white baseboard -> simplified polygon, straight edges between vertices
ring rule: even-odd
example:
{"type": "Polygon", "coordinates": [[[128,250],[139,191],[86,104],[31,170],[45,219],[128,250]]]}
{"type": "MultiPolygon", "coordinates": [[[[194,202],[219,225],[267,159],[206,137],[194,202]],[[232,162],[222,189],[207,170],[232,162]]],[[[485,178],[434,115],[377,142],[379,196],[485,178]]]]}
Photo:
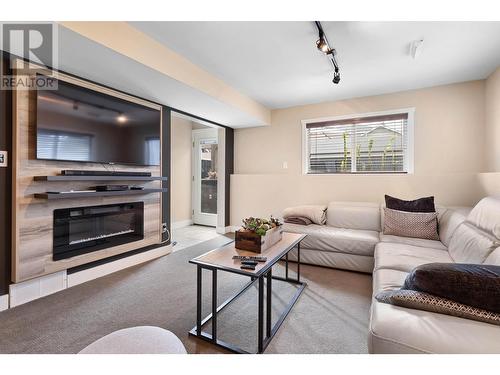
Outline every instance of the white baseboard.
{"type": "Polygon", "coordinates": [[[229,226],[225,226],[227,227],[218,227],[216,228],[216,232],[219,234],[224,234],[236,231],[233,229],[238,227],[229,226]]]}
{"type": "Polygon", "coordinates": [[[9,288],[10,302],[10,307],[14,307],[28,302],[60,291],[67,288],[67,276],[66,271],[61,271],[55,273],[15,284],[11,284],[9,288]]]}
{"type": "Polygon", "coordinates": [[[182,221],[172,222],[171,227],[171,229],[178,229],[183,227],[187,227],[188,226],[193,225],[193,221],[191,220],[184,220],[182,221]]]}
{"type": "Polygon", "coordinates": [[[67,286],[68,288],[115,272],[120,270],[146,262],[169,254],[172,250],[172,245],[164,246],[120,259],[78,272],[73,273],[68,275],[67,280],[67,286]]]}
{"type": "Polygon", "coordinates": [[[0,311],[3,311],[8,309],[9,307],[9,294],[0,296],[0,311]]]}

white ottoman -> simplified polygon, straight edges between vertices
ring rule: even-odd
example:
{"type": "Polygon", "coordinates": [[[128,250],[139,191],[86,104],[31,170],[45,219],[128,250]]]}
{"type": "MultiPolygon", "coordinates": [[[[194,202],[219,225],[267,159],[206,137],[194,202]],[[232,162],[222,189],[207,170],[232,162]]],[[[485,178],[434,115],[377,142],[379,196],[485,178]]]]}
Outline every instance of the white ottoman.
{"type": "Polygon", "coordinates": [[[158,327],[148,326],[139,326],[119,330],[105,336],[92,343],[78,353],[81,354],[186,354],[186,350],[184,346],[177,336],[169,331],[158,327]]]}

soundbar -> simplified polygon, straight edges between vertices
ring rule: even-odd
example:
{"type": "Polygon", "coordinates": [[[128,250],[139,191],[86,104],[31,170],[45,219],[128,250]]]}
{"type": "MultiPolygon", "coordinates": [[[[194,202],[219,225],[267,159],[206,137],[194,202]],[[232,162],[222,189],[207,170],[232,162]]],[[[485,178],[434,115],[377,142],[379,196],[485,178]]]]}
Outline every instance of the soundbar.
{"type": "Polygon", "coordinates": [[[60,174],[67,176],[117,176],[140,177],[150,177],[152,176],[151,172],[140,172],[118,171],[96,170],[62,170],[60,174]]]}

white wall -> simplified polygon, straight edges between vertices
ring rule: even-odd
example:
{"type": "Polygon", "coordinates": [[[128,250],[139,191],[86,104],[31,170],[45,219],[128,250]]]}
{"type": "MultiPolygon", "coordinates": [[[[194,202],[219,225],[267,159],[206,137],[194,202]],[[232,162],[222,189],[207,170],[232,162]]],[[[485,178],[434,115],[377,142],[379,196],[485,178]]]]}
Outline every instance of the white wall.
{"type": "Polygon", "coordinates": [[[486,167],[484,110],[485,100],[485,81],[473,81],[463,83],[362,98],[294,107],[272,111],[271,127],[235,130],[235,173],[231,179],[231,222],[237,225],[242,217],[253,215],[280,215],[284,208],[292,205],[326,203],[333,200],[382,201],[385,193],[408,199],[426,195],[434,195],[438,204],[449,205],[472,205],[482,196],[477,174],[486,167]],[[414,175],[351,175],[303,176],[301,168],[301,120],[325,117],[374,112],[415,106],[415,136],[414,175]],[[288,166],[287,170],[282,167],[285,161],[288,166]]]}
{"type": "Polygon", "coordinates": [[[186,221],[192,220],[192,196],[191,192],[192,184],[192,167],[191,163],[192,155],[192,122],[188,120],[172,116],[171,129],[171,223],[187,222],[186,221]]]}

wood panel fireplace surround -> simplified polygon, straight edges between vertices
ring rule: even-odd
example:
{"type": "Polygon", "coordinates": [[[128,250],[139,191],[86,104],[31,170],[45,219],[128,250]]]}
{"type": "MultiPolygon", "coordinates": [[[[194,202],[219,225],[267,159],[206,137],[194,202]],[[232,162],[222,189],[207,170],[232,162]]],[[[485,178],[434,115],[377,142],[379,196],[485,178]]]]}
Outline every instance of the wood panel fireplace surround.
{"type": "MultiPolygon", "coordinates": [[[[16,283],[64,270],[148,246],[162,244],[162,201],[161,166],[140,167],[124,165],[113,165],[113,170],[126,172],[149,171],[152,177],[141,179],[140,183],[146,189],[128,194],[104,194],[86,193],[82,195],[67,196],[63,199],[52,199],[46,192],[55,191],[84,190],[94,185],[114,182],[115,176],[75,178],[60,176],[61,170],[68,169],[95,171],[106,169],[101,163],[66,162],[36,159],[36,92],[28,90],[16,90],[13,94],[13,213],[12,281],[16,283]]],[[[161,106],[58,72],[57,79],[79,85],[162,111],[161,106]]],[[[115,177],[122,184],[138,184],[138,178],[132,178],[128,182],[125,176],[115,177]]]]}

